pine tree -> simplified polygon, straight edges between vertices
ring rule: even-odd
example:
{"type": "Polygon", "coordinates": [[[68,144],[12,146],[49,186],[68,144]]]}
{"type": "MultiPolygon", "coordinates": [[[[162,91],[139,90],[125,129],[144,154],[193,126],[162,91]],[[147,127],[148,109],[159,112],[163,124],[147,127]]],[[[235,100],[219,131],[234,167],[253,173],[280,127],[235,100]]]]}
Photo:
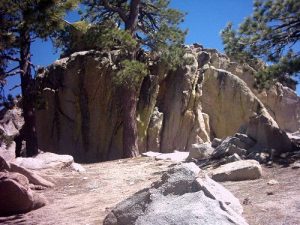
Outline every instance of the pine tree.
{"type": "Polygon", "coordinates": [[[300,52],[298,46],[299,46],[300,34],[300,1],[296,0],[269,0],[265,1],[261,0],[256,0],[254,3],[254,13],[242,23],[237,31],[232,29],[232,24],[229,24],[222,32],[222,36],[225,52],[231,57],[240,62],[246,62],[253,66],[257,65],[260,59],[266,62],[271,62],[272,65],[259,72],[257,76],[259,84],[263,87],[275,80],[283,81],[300,72],[300,52]]]}
{"type": "Polygon", "coordinates": [[[138,91],[141,85],[143,79],[148,73],[146,64],[139,57],[138,51],[143,50],[147,50],[158,56],[157,59],[160,63],[164,63],[169,69],[173,68],[181,62],[183,53],[182,46],[186,32],[180,29],[179,24],[184,20],[184,13],[169,7],[169,0],[84,0],[83,2],[87,8],[85,16],[90,21],[92,30],[99,31],[97,36],[90,34],[90,38],[94,38],[93,43],[99,43],[101,47],[105,49],[116,48],[120,49],[123,60],[118,64],[119,71],[113,80],[120,89],[122,94],[123,134],[123,157],[133,157],[138,155],[137,135],[136,112],[138,97],[138,91]]]}
{"type": "Polygon", "coordinates": [[[24,127],[24,138],[26,142],[26,146],[27,156],[32,156],[38,153],[38,147],[35,123],[35,96],[33,92],[34,80],[32,72],[34,66],[31,61],[31,43],[35,41],[38,38],[46,39],[50,34],[61,27],[64,22],[63,18],[66,12],[77,4],[77,0],[1,0],[0,5],[0,19],[1,23],[0,30],[0,65],[1,79],[5,80],[8,75],[19,74],[21,79],[22,102],[23,114],[25,122],[24,127]],[[12,62],[17,65],[13,68],[11,68],[6,65],[12,62]]]}

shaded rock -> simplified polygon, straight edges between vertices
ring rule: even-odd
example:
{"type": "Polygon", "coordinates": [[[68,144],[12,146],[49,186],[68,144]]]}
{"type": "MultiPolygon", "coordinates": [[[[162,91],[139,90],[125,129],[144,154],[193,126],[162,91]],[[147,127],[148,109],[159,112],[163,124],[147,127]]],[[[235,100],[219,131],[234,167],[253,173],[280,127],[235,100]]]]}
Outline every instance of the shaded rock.
{"type": "Polygon", "coordinates": [[[246,155],[247,152],[248,151],[238,146],[244,146],[246,145],[242,142],[236,137],[226,137],[222,142],[214,151],[212,154],[212,158],[217,159],[224,158],[222,157],[229,156],[235,154],[237,154],[242,157],[246,155]]]}
{"type": "Polygon", "coordinates": [[[227,157],[223,160],[225,163],[229,163],[238,161],[243,160],[241,158],[238,154],[234,153],[234,154],[227,157]]]}
{"type": "Polygon", "coordinates": [[[212,141],[211,146],[214,148],[218,147],[222,142],[222,140],[218,138],[214,138],[212,141]]]}
{"type": "Polygon", "coordinates": [[[193,144],[189,152],[189,154],[187,160],[192,159],[202,159],[207,158],[211,155],[214,150],[209,143],[205,143],[203,144],[193,144]]]}
{"type": "Polygon", "coordinates": [[[239,202],[231,193],[221,186],[207,177],[197,178],[199,169],[195,164],[191,163],[175,167],[171,169],[162,176],[161,181],[156,182],[149,188],[140,191],[117,205],[106,217],[104,221],[104,225],[132,225],[137,224],[141,225],[156,224],[160,225],[171,224],[218,224],[222,225],[229,224],[247,225],[246,221],[241,216],[242,208],[239,202]],[[236,210],[235,212],[232,208],[236,210]]]}
{"type": "Polygon", "coordinates": [[[19,166],[29,169],[33,169],[34,170],[52,168],[58,169],[67,167],[71,165],[74,161],[72,156],[68,155],[60,155],[52,153],[47,152],[43,152],[34,157],[24,158],[20,157],[16,159],[14,163],[19,166]]]}
{"type": "Polygon", "coordinates": [[[10,170],[10,165],[5,159],[1,157],[1,154],[0,156],[0,172],[4,171],[5,169],[6,171],[10,170]]]}
{"type": "Polygon", "coordinates": [[[252,147],[256,144],[256,141],[252,139],[252,138],[245,134],[239,133],[237,133],[233,136],[238,138],[238,141],[235,143],[234,144],[239,147],[244,149],[248,149],[252,147]]]}
{"type": "Polygon", "coordinates": [[[20,174],[16,173],[5,173],[1,172],[0,175],[0,215],[9,215],[21,213],[25,213],[43,206],[46,204],[46,200],[42,197],[35,194],[31,191],[29,187],[29,183],[26,177],[20,174]]]}
{"type": "Polygon", "coordinates": [[[247,154],[247,150],[241,148],[236,146],[237,145],[230,145],[227,151],[227,154],[230,155],[236,154],[241,157],[245,156],[247,154]]]}
{"type": "Polygon", "coordinates": [[[216,169],[212,171],[212,178],[216,181],[224,182],[225,181],[233,181],[250,180],[257,179],[261,177],[262,175],[262,169],[260,165],[257,161],[253,160],[241,160],[243,161],[239,161],[230,163],[223,165],[216,169]]]}
{"type": "Polygon", "coordinates": [[[251,118],[248,125],[246,134],[253,139],[257,141],[258,142],[256,144],[260,147],[271,149],[275,149],[277,154],[280,155],[280,153],[284,152],[288,152],[292,150],[293,148],[291,140],[289,138],[285,132],[279,128],[275,121],[269,116],[265,114],[261,114],[263,115],[258,115],[251,118]]]}
{"type": "Polygon", "coordinates": [[[260,163],[265,163],[269,160],[271,156],[270,154],[271,153],[265,152],[262,150],[257,150],[259,151],[254,151],[247,155],[247,159],[252,159],[258,161],[260,163]]]}

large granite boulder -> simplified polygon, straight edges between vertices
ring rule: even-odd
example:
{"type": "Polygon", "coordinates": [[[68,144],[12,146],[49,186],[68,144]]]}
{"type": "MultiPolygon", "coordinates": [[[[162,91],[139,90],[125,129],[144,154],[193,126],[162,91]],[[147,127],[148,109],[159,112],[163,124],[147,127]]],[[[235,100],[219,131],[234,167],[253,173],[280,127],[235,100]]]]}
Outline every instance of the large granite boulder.
{"type": "Polygon", "coordinates": [[[246,125],[252,116],[261,114],[264,107],[260,100],[255,96],[246,83],[236,76],[226,71],[210,67],[204,72],[203,89],[203,94],[201,98],[202,102],[203,111],[209,115],[211,131],[215,137],[221,138],[232,135],[238,131],[241,126],[246,125]]]}
{"type": "Polygon", "coordinates": [[[175,167],[171,169],[162,176],[161,180],[153,184],[152,187],[140,191],[117,205],[107,216],[104,221],[104,225],[148,225],[155,224],[159,225],[172,224],[200,224],[198,225],[215,224],[225,225],[229,224],[244,225],[248,223],[241,217],[242,207],[237,199],[228,191],[223,187],[204,175],[200,178],[197,178],[200,169],[196,165],[191,163],[175,167]]]}
{"type": "Polygon", "coordinates": [[[47,203],[46,199],[41,195],[39,195],[31,191],[29,187],[29,182],[27,178],[21,174],[17,173],[0,172],[0,216],[5,216],[22,213],[25,213],[43,206],[47,203]]]}
{"type": "Polygon", "coordinates": [[[262,90],[257,90],[255,87],[255,75],[259,69],[264,67],[266,65],[260,64],[257,68],[253,68],[247,64],[241,64],[231,61],[228,57],[216,52],[212,51],[208,51],[210,56],[210,63],[216,68],[226,70],[242,79],[252,91],[260,100],[268,111],[271,116],[275,119],[280,128],[287,132],[291,132],[292,133],[300,130],[300,98],[292,87],[285,86],[281,83],[277,83],[268,89],[262,90]]]}

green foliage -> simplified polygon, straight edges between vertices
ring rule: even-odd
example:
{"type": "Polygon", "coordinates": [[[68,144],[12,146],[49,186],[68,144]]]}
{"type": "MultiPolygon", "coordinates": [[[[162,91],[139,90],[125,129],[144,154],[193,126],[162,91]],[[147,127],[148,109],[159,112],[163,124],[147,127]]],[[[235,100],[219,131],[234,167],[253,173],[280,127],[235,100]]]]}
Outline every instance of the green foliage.
{"type": "Polygon", "coordinates": [[[254,4],[254,13],[242,23],[237,31],[232,29],[232,24],[229,24],[221,33],[224,45],[224,49],[227,54],[234,59],[240,62],[246,62],[255,68],[259,63],[259,59],[269,63],[271,65],[257,75],[258,86],[262,87],[270,85],[274,81],[283,79],[283,77],[290,77],[299,74],[299,61],[300,53],[296,46],[299,44],[300,36],[300,1],[296,0],[256,0],[254,4]]]}
{"type": "Polygon", "coordinates": [[[148,73],[147,67],[144,63],[134,60],[124,60],[120,63],[121,65],[120,69],[117,74],[117,75],[113,77],[113,81],[116,85],[121,86],[125,85],[125,86],[130,88],[131,89],[138,90],[139,86],[143,79],[148,73]]]}
{"type": "Polygon", "coordinates": [[[19,63],[21,60],[20,54],[21,42],[25,40],[30,44],[38,38],[45,39],[55,31],[63,27],[66,22],[63,18],[67,10],[70,10],[78,4],[79,0],[13,0],[15,1],[7,0],[1,0],[0,3],[0,68],[1,75],[0,73],[1,80],[7,77],[21,72],[17,68],[13,71],[7,71],[7,64],[12,61],[19,63]],[[24,37],[25,32],[29,35],[29,39],[24,37]]]}
{"type": "MultiPolygon", "coordinates": [[[[186,32],[180,29],[179,25],[183,20],[185,14],[169,7],[170,0],[132,0],[128,1],[120,0],[84,0],[83,2],[86,6],[87,10],[83,18],[88,20],[92,24],[90,32],[86,33],[85,41],[95,43],[97,48],[110,50],[111,49],[121,49],[121,58],[129,59],[133,61],[129,66],[129,61],[124,61],[120,70],[118,81],[121,81],[120,77],[128,77],[123,75],[129,71],[134,75],[136,71],[143,71],[137,61],[141,61],[138,56],[137,52],[142,49],[147,51],[151,51],[152,55],[156,57],[152,60],[158,63],[164,63],[167,69],[171,69],[182,63],[182,59],[184,52],[182,46],[186,32]]],[[[127,78],[124,78],[124,84],[129,85],[127,78]]],[[[142,80],[133,78],[131,82],[136,81],[140,82],[142,80]]]]}

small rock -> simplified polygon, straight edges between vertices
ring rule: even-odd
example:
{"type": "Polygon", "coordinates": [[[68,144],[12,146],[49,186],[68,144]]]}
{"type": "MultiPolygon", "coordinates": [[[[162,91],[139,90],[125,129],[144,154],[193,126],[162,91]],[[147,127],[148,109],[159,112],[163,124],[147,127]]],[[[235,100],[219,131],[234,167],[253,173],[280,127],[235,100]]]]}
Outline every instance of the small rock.
{"type": "Polygon", "coordinates": [[[294,162],[291,166],[292,169],[299,169],[300,167],[300,162],[294,162]]]}
{"type": "Polygon", "coordinates": [[[274,192],[270,191],[267,191],[267,195],[274,195],[274,192]]]}
{"type": "Polygon", "coordinates": [[[214,148],[218,147],[222,142],[222,140],[218,138],[214,138],[212,141],[211,146],[214,148]]]}
{"type": "Polygon", "coordinates": [[[273,186],[271,185],[276,185],[280,183],[276,180],[272,179],[268,181],[267,184],[273,186]]]}
{"type": "Polygon", "coordinates": [[[85,168],[81,167],[83,166],[77,163],[73,162],[70,167],[72,168],[70,169],[74,169],[72,170],[76,171],[80,173],[82,173],[86,172],[85,168]]]}
{"type": "Polygon", "coordinates": [[[205,143],[203,144],[193,144],[189,152],[189,154],[187,160],[194,159],[200,160],[201,159],[207,158],[211,155],[214,150],[214,149],[209,143],[205,143]]]}
{"type": "Polygon", "coordinates": [[[228,163],[234,162],[242,160],[240,156],[238,154],[234,153],[235,154],[231,155],[226,158],[225,157],[225,162],[228,163]]]}
{"type": "Polygon", "coordinates": [[[243,205],[250,205],[251,203],[250,199],[248,197],[243,200],[243,205]]]}

